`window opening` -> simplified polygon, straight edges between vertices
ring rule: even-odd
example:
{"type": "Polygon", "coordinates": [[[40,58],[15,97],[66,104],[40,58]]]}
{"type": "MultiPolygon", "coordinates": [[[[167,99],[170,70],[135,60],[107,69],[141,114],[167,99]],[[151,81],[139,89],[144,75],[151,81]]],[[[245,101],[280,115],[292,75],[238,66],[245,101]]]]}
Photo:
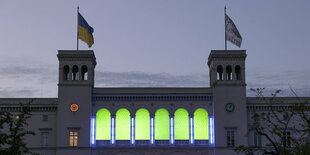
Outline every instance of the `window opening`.
{"type": "Polygon", "coordinates": [[[42,117],[42,121],[46,122],[47,120],[48,122],[48,115],[43,115],[42,117]]]}
{"type": "Polygon", "coordinates": [[[42,132],[41,135],[41,147],[48,147],[48,132],[42,132]]]}
{"type": "Polygon", "coordinates": [[[82,74],[82,80],[88,80],[88,71],[87,66],[83,65],[85,66],[82,66],[82,72],[81,70],[82,74]]]}
{"type": "Polygon", "coordinates": [[[238,64],[235,68],[236,81],[237,80],[241,80],[241,69],[239,65],[238,64]]]}
{"type": "Polygon", "coordinates": [[[72,80],[79,80],[79,73],[78,68],[75,64],[75,66],[73,66],[72,71],[72,80]]]}
{"type": "Polygon", "coordinates": [[[69,67],[67,64],[65,67],[64,65],[63,72],[63,77],[64,75],[63,80],[67,81],[65,80],[69,80],[69,67]]]}
{"type": "Polygon", "coordinates": [[[225,131],[227,132],[227,146],[235,146],[234,131],[235,130],[229,130],[225,131]]]}
{"type": "Polygon", "coordinates": [[[218,66],[217,69],[217,80],[223,80],[223,67],[222,66],[218,66]]]}
{"type": "Polygon", "coordinates": [[[74,147],[78,146],[78,132],[76,131],[70,131],[69,134],[70,132],[69,141],[69,145],[70,147],[74,147]]]}
{"type": "Polygon", "coordinates": [[[261,147],[262,146],[261,139],[261,135],[260,135],[256,132],[254,132],[254,145],[257,147],[261,147]]]}

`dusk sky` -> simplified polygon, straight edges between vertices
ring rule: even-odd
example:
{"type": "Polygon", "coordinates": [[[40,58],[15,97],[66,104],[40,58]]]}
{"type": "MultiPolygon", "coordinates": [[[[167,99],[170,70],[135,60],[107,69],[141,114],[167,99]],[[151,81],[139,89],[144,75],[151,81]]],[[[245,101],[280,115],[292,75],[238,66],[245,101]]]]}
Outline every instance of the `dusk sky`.
{"type": "Polygon", "coordinates": [[[207,65],[207,59],[211,50],[224,50],[224,6],[227,6],[227,13],[236,25],[243,39],[242,44],[240,48],[228,42],[228,49],[241,49],[247,50],[246,68],[246,79],[248,95],[253,95],[249,90],[250,88],[265,87],[267,95],[276,89],[284,89],[283,96],[290,96],[289,85],[301,96],[310,96],[310,12],[310,0],[304,0],[295,1],[289,0],[259,0],[255,1],[227,0],[210,1],[206,0],[78,0],[55,0],[51,1],[33,0],[22,1],[12,0],[1,0],[0,5],[0,63],[0,97],[57,97],[58,69],[57,50],[76,50],[77,12],[77,6],[80,5],[80,12],[94,30],[94,44],[90,49],[85,42],[80,41],[79,49],[89,49],[94,50],[97,60],[95,83],[95,87],[209,87],[209,69],[207,65]]]}

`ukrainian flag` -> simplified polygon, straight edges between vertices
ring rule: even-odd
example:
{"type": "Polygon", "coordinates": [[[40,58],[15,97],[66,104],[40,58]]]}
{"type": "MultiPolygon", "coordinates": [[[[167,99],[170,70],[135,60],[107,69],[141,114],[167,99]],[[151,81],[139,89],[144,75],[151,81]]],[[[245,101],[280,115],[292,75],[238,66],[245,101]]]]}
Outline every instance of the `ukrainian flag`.
{"type": "Polygon", "coordinates": [[[94,43],[94,39],[92,34],[94,31],[94,29],[90,26],[89,26],[87,22],[82,16],[79,12],[78,15],[78,38],[87,43],[89,47],[90,48],[94,43]]]}

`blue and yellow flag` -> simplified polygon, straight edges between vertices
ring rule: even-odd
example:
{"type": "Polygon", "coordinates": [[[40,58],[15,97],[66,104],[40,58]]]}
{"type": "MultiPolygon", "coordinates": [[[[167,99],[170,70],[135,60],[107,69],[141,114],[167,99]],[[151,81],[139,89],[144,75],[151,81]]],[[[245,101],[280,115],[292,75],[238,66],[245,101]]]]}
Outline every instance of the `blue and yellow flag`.
{"type": "Polygon", "coordinates": [[[94,31],[94,29],[90,26],[89,26],[87,22],[82,16],[79,12],[78,15],[78,38],[87,43],[89,47],[90,48],[94,43],[94,39],[92,34],[94,31]]]}

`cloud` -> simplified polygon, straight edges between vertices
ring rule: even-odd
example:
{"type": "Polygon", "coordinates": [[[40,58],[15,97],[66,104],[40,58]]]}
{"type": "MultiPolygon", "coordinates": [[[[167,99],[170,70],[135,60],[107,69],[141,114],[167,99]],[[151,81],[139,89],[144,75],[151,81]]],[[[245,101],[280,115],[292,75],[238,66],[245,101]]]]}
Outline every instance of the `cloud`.
{"type": "Polygon", "coordinates": [[[208,82],[208,75],[206,74],[200,74],[182,75],[178,76],[167,73],[156,73],[134,72],[103,72],[97,71],[96,74],[96,86],[105,87],[206,87],[209,85],[208,82]]]}
{"type": "MultiPolygon", "coordinates": [[[[27,64],[23,66],[12,64],[14,65],[2,66],[0,68],[0,97],[57,97],[58,71],[56,66],[42,65],[31,65],[27,64]]],[[[184,75],[175,75],[168,73],[158,73],[136,72],[122,72],[100,71],[96,70],[95,87],[209,87],[209,74],[199,73],[184,75]]],[[[246,79],[247,85],[247,96],[255,96],[255,93],[251,92],[249,88],[266,88],[264,94],[268,96],[277,89],[283,90],[280,96],[295,96],[290,90],[289,83],[299,96],[310,96],[310,71],[297,71],[275,72],[266,72],[262,71],[258,72],[248,70],[246,79]]]]}
{"type": "Polygon", "coordinates": [[[56,68],[46,65],[37,65],[25,64],[24,66],[18,65],[9,65],[0,67],[0,97],[57,97],[57,90],[58,70],[50,68],[56,68]]]}
{"type": "MultiPolygon", "coordinates": [[[[295,96],[291,90],[289,89],[291,88],[296,92],[298,96],[310,96],[310,71],[304,71],[306,70],[301,71],[295,70],[296,71],[274,72],[261,72],[249,71],[247,74],[247,86],[248,90],[251,88],[266,88],[265,91],[264,95],[268,96],[272,93],[279,89],[283,91],[278,95],[283,96],[295,96]]],[[[248,91],[247,91],[248,95],[254,96],[252,92],[248,91]]]]}

